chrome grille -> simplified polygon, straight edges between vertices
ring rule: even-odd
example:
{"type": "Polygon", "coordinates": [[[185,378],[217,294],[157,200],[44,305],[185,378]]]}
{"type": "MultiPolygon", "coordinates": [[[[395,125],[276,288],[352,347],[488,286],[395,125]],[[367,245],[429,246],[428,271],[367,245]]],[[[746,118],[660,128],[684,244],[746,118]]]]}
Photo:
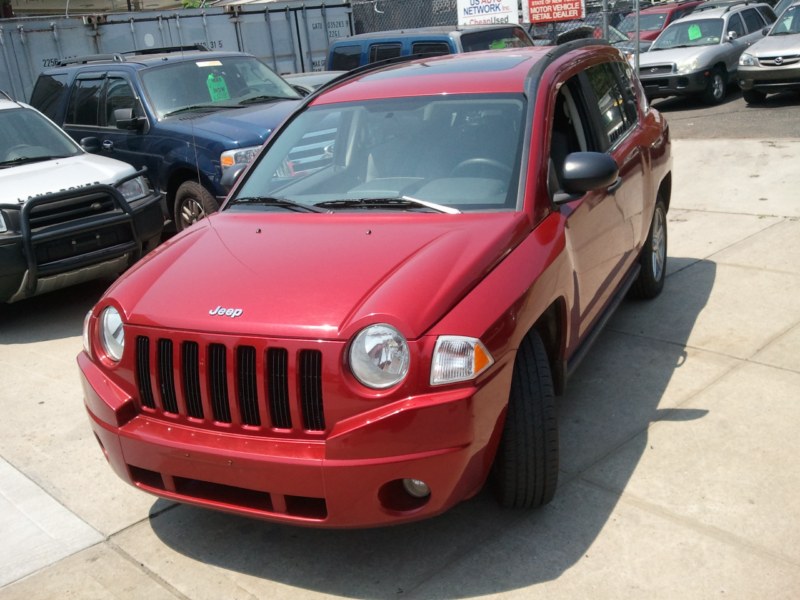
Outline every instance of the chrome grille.
{"type": "Polygon", "coordinates": [[[645,77],[659,75],[669,74],[673,72],[673,64],[665,64],[663,65],[656,65],[646,66],[640,67],[639,72],[640,76],[645,77]]]}
{"type": "Polygon", "coordinates": [[[777,56],[759,58],[759,64],[762,66],[770,66],[777,67],[794,65],[800,62],[800,55],[794,55],[788,56],[775,57],[777,56]]]}
{"type": "Polygon", "coordinates": [[[186,417],[203,420],[210,426],[224,426],[228,425],[292,430],[293,426],[293,405],[296,401],[297,422],[307,431],[325,431],[322,377],[322,353],[317,350],[299,350],[295,366],[291,364],[289,352],[285,349],[244,344],[203,343],[198,341],[157,338],[139,334],[136,338],[136,382],[141,407],[166,417],[186,417]],[[289,377],[294,368],[297,375],[289,377]]]}

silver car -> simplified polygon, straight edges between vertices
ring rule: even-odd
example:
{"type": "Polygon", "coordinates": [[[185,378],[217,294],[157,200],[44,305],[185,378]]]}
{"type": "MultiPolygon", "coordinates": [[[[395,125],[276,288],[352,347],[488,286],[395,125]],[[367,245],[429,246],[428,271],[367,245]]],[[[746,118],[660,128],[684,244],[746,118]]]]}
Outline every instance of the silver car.
{"type": "Polygon", "coordinates": [[[784,11],[769,32],[767,36],[752,46],[740,56],[738,79],[746,103],[755,103],[763,101],[767,94],[789,90],[800,90],[800,2],[795,2],[784,11]]]}
{"type": "Polygon", "coordinates": [[[662,32],[647,52],[639,56],[639,75],[647,96],[653,98],[677,95],[700,95],[708,104],[716,104],[724,101],[728,84],[737,81],[738,58],[749,46],[763,37],[767,26],[776,20],[774,14],[767,4],[732,4],[724,7],[705,9],[701,5],[690,15],[672,23],[662,32]]]}

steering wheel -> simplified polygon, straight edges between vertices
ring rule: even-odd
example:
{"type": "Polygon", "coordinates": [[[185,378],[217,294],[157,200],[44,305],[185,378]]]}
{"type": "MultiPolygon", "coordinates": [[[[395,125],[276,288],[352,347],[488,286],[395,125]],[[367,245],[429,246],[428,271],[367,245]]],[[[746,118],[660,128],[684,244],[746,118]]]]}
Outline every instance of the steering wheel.
{"type": "Polygon", "coordinates": [[[479,157],[475,157],[464,160],[458,164],[451,170],[450,175],[455,176],[463,175],[462,171],[479,171],[486,168],[495,170],[501,173],[501,177],[511,176],[512,170],[509,166],[491,158],[479,157]]]}

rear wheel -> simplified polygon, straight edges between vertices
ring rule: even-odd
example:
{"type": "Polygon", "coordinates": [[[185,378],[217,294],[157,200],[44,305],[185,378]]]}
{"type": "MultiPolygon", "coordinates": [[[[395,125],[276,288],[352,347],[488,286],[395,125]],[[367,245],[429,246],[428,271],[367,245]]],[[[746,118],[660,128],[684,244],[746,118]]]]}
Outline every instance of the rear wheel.
{"type": "Polygon", "coordinates": [[[704,101],[708,104],[720,104],[724,99],[727,92],[727,77],[725,71],[720,67],[716,67],[712,72],[707,81],[706,89],[703,94],[704,101]]]}
{"type": "Polygon", "coordinates": [[[523,341],[518,351],[513,374],[505,425],[493,468],[494,485],[500,504],[510,508],[534,508],[546,504],[552,499],[557,485],[559,448],[558,443],[558,429],[553,382],[546,349],[538,333],[532,332],[523,341]]]}
{"type": "Polygon", "coordinates": [[[762,103],[765,99],[767,94],[754,89],[749,90],[742,90],[742,95],[747,104],[757,104],[762,103]]]}
{"type": "Polygon", "coordinates": [[[640,272],[631,289],[632,296],[644,299],[650,299],[659,295],[663,288],[666,274],[667,252],[667,223],[665,206],[660,196],[657,199],[649,233],[639,258],[640,266],[640,272]]]}
{"type": "Polygon", "coordinates": [[[174,210],[175,224],[177,231],[181,231],[201,219],[218,210],[219,206],[214,196],[209,192],[200,184],[194,181],[187,181],[180,186],[177,191],[175,197],[174,210]]]}

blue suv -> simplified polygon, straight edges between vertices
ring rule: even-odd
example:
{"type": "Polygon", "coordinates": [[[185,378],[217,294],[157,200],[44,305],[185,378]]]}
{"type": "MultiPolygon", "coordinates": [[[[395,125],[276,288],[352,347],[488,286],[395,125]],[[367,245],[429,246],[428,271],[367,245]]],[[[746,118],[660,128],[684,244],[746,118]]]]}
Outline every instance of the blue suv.
{"type": "Polygon", "coordinates": [[[178,232],[217,208],[225,196],[231,175],[250,160],[270,134],[299,103],[300,96],[292,87],[254,56],[239,52],[212,52],[195,46],[153,49],[109,55],[100,55],[71,59],[40,73],[29,102],[58,124],[87,150],[128,162],[138,169],[145,166],[153,187],[161,194],[165,218],[173,220],[178,232]]]}

